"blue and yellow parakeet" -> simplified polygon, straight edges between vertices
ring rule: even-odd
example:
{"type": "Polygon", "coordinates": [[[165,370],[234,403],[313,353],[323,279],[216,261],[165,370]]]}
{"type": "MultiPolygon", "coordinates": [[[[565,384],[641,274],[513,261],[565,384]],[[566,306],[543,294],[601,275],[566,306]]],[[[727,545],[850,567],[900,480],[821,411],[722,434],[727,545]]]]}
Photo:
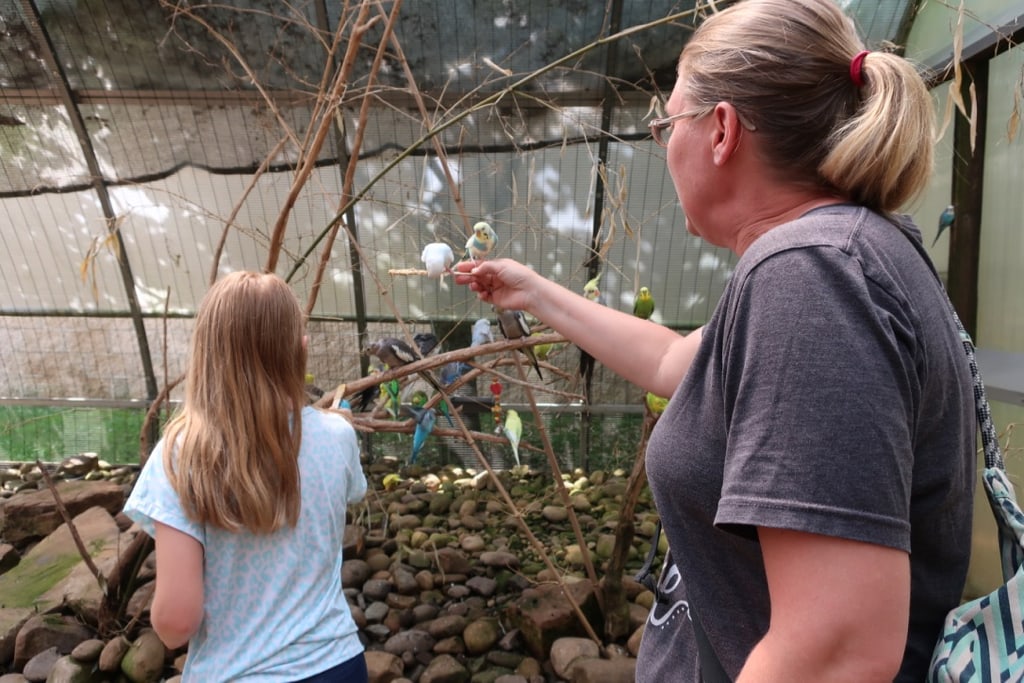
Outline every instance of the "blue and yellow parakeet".
{"type": "Polygon", "coordinates": [[[465,247],[466,252],[464,258],[474,261],[485,259],[495,247],[498,239],[496,233],[487,222],[479,221],[473,227],[473,233],[469,238],[465,247]]]}
{"type": "Polygon", "coordinates": [[[410,409],[414,416],[416,425],[414,433],[412,450],[409,463],[414,465],[419,453],[436,424],[436,411],[431,408],[429,409],[410,409]]]}
{"type": "MultiPolygon", "coordinates": [[[[497,316],[498,326],[503,336],[509,340],[519,339],[530,335],[530,329],[525,316],[523,312],[518,310],[510,310],[494,307],[497,316]]],[[[530,360],[537,373],[539,378],[543,380],[543,376],[540,369],[538,360],[534,351],[533,347],[525,346],[520,349],[530,360]]]]}
{"type": "Polygon", "coordinates": [[[421,259],[424,264],[428,276],[443,279],[444,274],[451,272],[450,267],[454,261],[454,252],[448,244],[440,242],[426,244],[421,253],[421,259]]]}
{"type": "Polygon", "coordinates": [[[649,319],[652,315],[655,309],[655,302],[651,293],[648,287],[641,287],[634,301],[633,312],[634,315],[643,319],[649,319]]]}
{"type": "Polygon", "coordinates": [[[953,224],[955,220],[955,207],[951,204],[946,207],[941,214],[939,220],[937,233],[933,241],[932,247],[934,247],[938,240],[945,230],[949,229],[953,224]]]}
{"type": "Polygon", "coordinates": [[[512,449],[517,468],[521,464],[518,450],[523,428],[521,419],[516,410],[509,408],[506,412],[502,428],[503,433],[509,441],[512,449]]]}

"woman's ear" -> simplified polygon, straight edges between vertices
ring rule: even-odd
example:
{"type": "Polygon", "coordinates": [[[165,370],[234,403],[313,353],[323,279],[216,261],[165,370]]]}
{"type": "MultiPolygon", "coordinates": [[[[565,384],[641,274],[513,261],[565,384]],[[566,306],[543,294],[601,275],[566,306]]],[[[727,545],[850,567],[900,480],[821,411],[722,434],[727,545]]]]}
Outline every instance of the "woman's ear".
{"type": "Polygon", "coordinates": [[[745,129],[734,106],[727,102],[719,102],[711,114],[715,125],[715,136],[713,142],[713,161],[718,166],[723,166],[737,151],[745,129]]]}

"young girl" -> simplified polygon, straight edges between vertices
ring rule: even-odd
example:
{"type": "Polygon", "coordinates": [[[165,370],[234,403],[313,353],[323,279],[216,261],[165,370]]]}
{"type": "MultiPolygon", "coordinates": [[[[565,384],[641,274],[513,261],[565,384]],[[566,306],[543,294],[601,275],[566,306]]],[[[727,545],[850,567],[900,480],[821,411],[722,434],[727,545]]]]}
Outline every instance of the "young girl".
{"type": "Polygon", "coordinates": [[[306,343],[303,314],[295,295],[281,278],[271,274],[236,272],[222,278],[209,290],[200,307],[192,339],[183,406],[173,418],[139,477],[124,511],[155,538],[157,573],[151,616],[152,626],[169,649],[189,643],[184,681],[350,682],[368,680],[363,649],[341,586],[342,542],[347,504],[361,500],[366,490],[354,430],[344,418],[305,406],[306,343]]]}

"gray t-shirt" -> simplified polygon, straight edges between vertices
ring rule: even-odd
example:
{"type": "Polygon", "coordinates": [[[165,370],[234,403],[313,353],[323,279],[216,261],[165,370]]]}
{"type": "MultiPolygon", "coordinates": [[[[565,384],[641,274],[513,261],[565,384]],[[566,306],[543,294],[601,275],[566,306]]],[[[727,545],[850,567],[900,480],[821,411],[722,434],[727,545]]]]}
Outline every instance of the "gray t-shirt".
{"type": "Polygon", "coordinates": [[[637,681],[699,681],[699,662],[689,610],[696,610],[709,640],[727,673],[734,679],[768,626],[770,604],[756,527],[785,528],[873,543],[908,551],[911,562],[911,629],[899,681],[922,681],[945,614],[959,603],[968,566],[976,459],[972,382],[966,356],[943,290],[922,250],[916,227],[896,224],[861,207],[838,205],[818,209],[759,238],[742,257],[704,333],[698,355],[653,432],[646,457],[648,477],[671,549],[660,577],[662,597],[649,614],[639,656],[637,681]]]}

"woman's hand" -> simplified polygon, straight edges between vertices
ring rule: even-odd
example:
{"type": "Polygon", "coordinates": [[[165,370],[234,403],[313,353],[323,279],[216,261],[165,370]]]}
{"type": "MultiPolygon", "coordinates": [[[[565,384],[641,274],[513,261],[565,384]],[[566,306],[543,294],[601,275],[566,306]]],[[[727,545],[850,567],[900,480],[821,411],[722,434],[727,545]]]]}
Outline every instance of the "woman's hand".
{"type": "Polygon", "coordinates": [[[478,262],[462,261],[455,265],[455,280],[457,284],[466,285],[475,292],[480,300],[504,309],[531,311],[535,299],[538,280],[544,281],[537,273],[528,267],[510,259],[499,259],[478,262]]]}

